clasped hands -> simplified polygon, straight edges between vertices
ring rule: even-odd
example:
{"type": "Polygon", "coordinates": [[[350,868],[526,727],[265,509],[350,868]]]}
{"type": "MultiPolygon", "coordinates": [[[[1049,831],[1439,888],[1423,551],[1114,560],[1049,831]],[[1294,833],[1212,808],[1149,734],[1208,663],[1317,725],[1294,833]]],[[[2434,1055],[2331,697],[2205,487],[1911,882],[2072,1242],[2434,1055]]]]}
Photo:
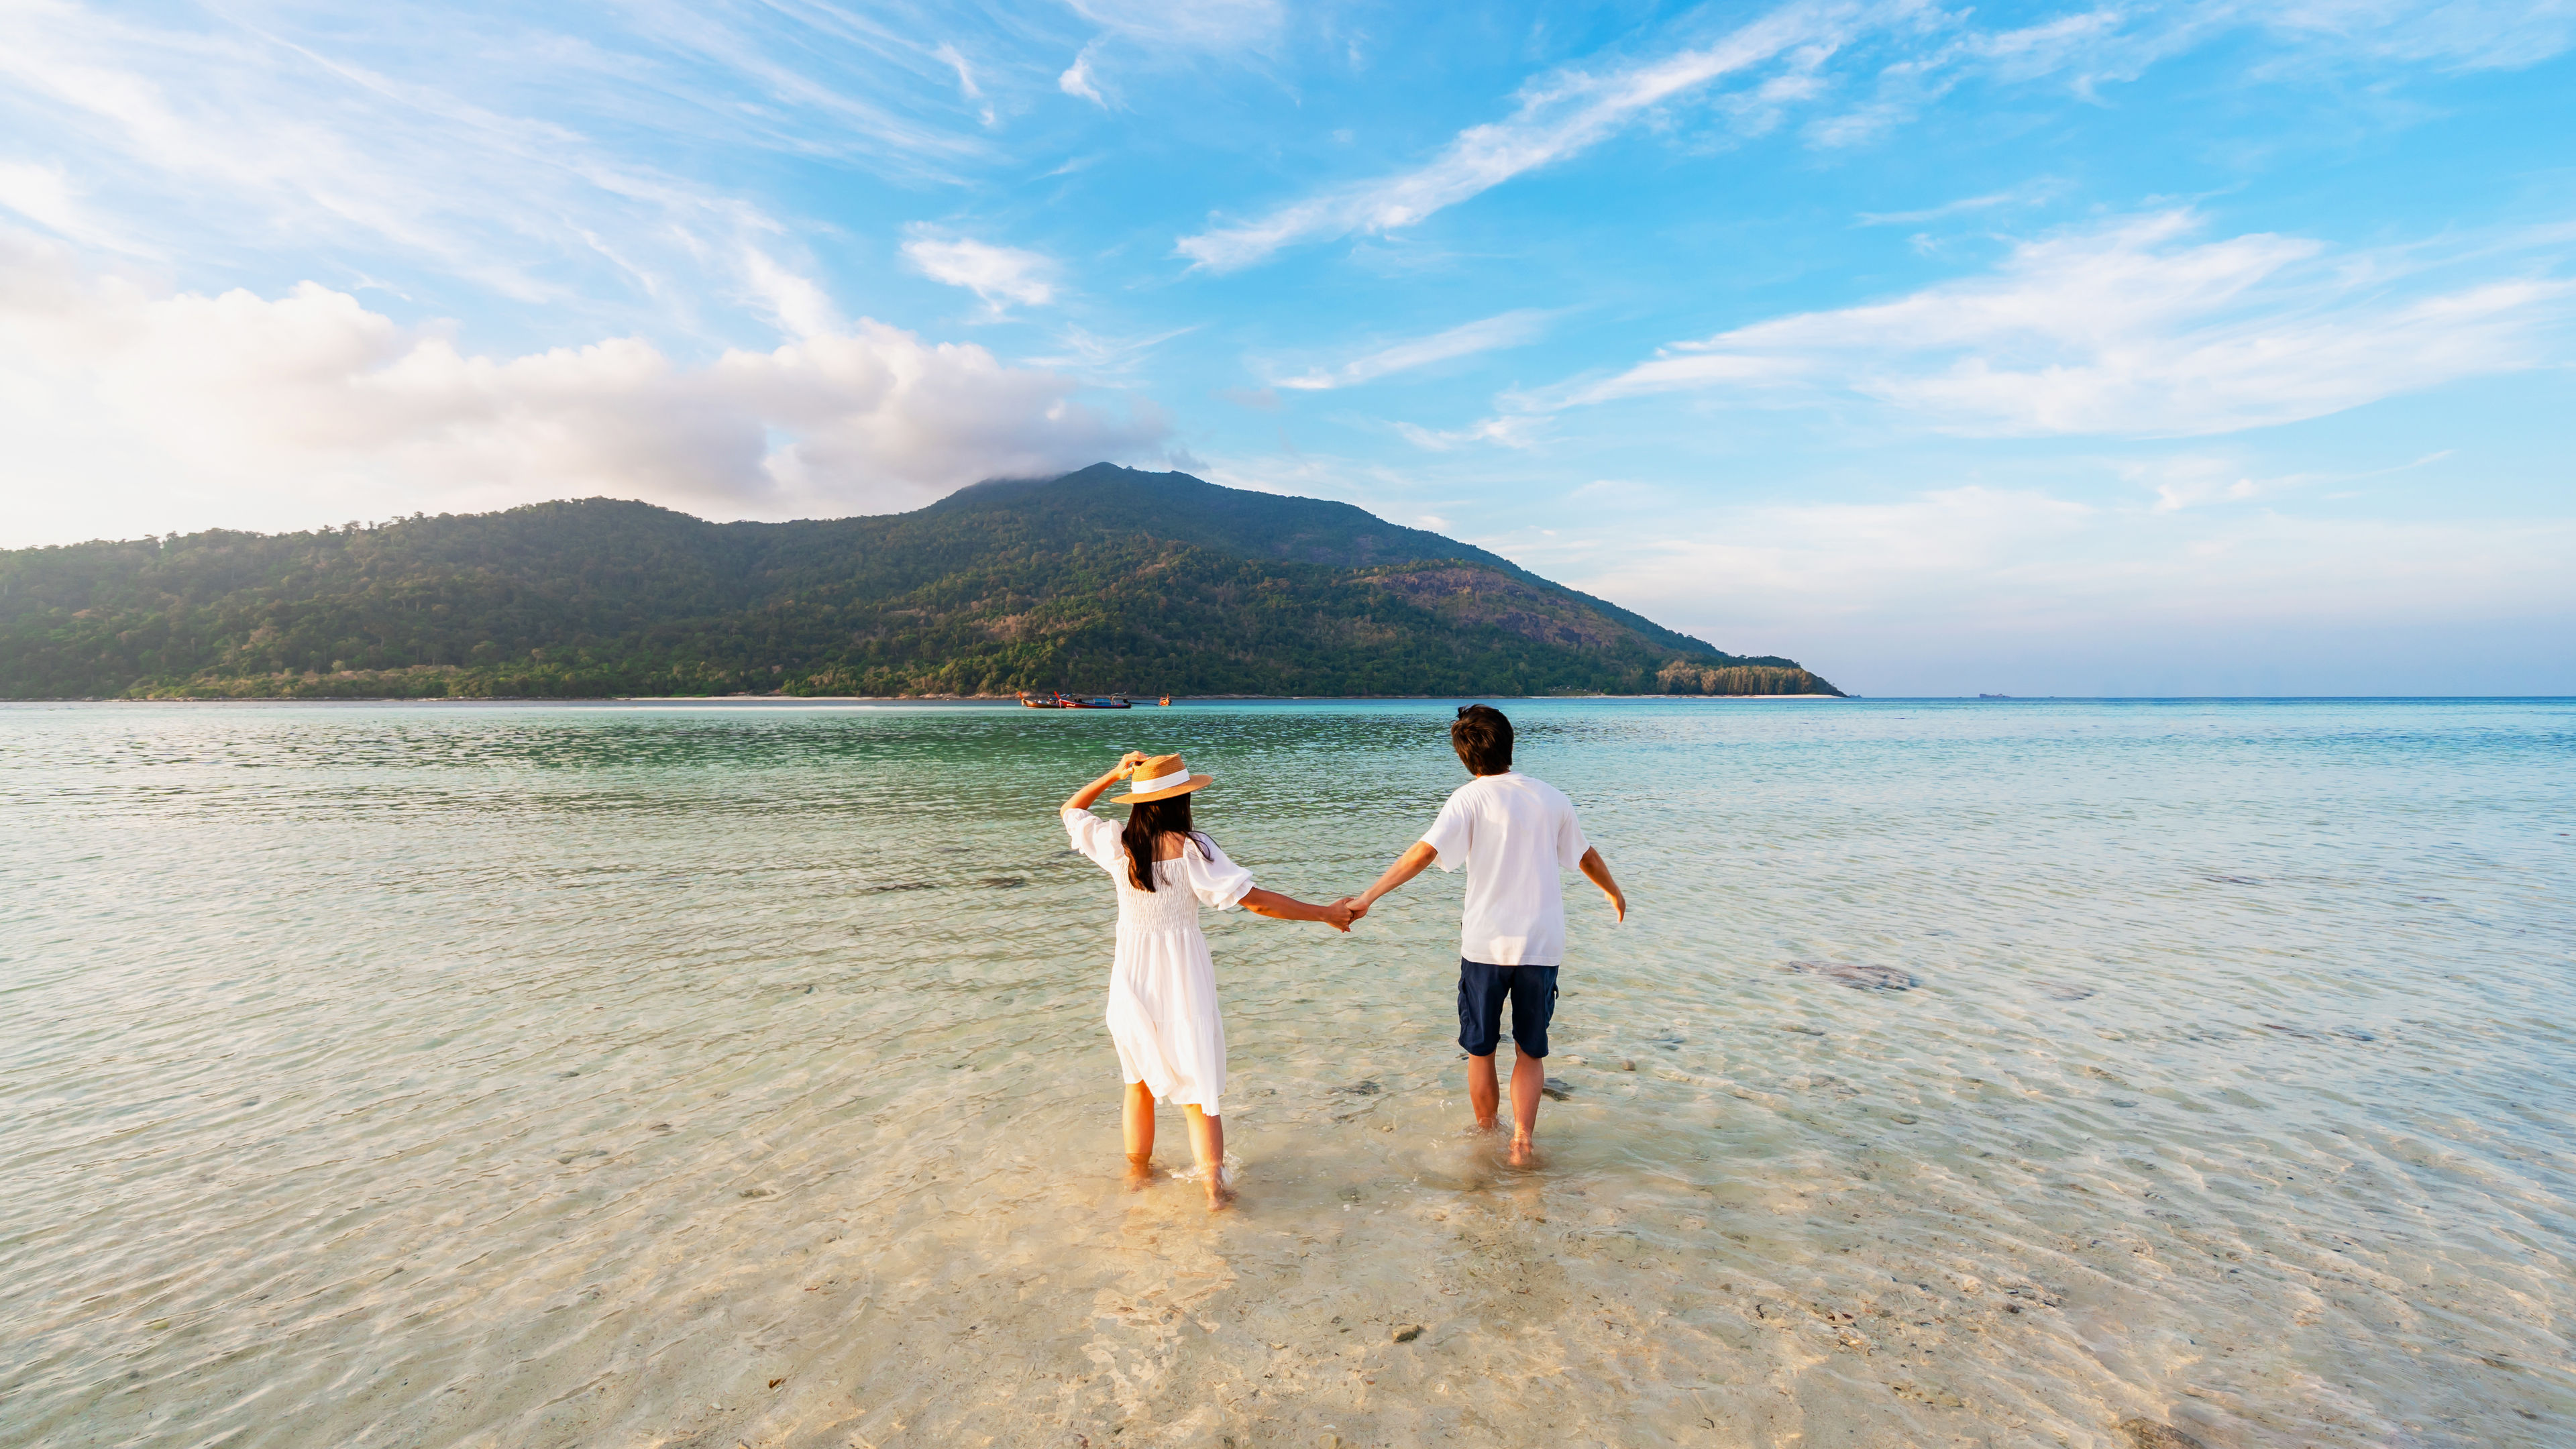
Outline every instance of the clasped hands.
{"type": "Polygon", "coordinates": [[[1322,908],[1324,913],[1321,919],[1341,932],[1347,933],[1353,923],[1363,918],[1369,910],[1369,904],[1359,897],[1346,896],[1322,908]]]}

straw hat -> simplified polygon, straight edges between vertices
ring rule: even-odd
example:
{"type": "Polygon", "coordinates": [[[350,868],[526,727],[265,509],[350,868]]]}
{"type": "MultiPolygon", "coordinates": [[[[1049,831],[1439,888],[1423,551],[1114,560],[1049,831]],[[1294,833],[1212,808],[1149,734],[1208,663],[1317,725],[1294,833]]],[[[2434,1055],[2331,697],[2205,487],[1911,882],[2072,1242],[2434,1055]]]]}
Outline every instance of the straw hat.
{"type": "Polygon", "coordinates": [[[1180,754],[1153,756],[1130,771],[1129,778],[1132,793],[1113,797],[1113,803],[1134,803],[1155,801],[1174,797],[1201,789],[1212,782],[1212,775],[1189,773],[1180,754]]]}

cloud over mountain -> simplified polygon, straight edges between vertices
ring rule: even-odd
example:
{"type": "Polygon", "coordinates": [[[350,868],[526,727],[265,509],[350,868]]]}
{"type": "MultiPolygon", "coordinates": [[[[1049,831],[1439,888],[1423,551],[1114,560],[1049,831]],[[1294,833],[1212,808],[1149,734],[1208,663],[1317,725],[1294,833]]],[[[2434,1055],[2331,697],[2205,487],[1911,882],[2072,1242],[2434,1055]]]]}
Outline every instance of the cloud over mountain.
{"type": "Polygon", "coordinates": [[[59,248],[0,233],[0,329],[8,371],[34,372],[91,400],[97,427],[130,430],[159,442],[172,468],[248,490],[322,480],[416,498],[490,502],[593,493],[752,511],[867,512],[908,505],[984,477],[1052,472],[1104,457],[1151,451],[1169,429],[1151,403],[1087,401],[1082,383],[1056,371],[1007,365],[979,346],[935,343],[868,318],[842,326],[808,306],[799,335],[768,351],[730,347],[702,365],[683,364],[643,338],[612,338],[505,358],[467,352],[448,328],[402,326],[347,293],[306,281],[282,295],[154,293],[125,278],[85,275],[59,248]]]}

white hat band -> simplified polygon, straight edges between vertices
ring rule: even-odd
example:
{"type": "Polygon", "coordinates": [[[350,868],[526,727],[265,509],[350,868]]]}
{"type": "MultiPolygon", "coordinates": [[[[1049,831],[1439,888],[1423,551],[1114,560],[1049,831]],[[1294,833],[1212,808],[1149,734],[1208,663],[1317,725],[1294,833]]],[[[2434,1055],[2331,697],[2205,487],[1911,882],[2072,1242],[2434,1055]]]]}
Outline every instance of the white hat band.
{"type": "Polygon", "coordinates": [[[1148,794],[1185,784],[1191,777],[1185,767],[1152,779],[1131,779],[1131,794],[1148,794]]]}

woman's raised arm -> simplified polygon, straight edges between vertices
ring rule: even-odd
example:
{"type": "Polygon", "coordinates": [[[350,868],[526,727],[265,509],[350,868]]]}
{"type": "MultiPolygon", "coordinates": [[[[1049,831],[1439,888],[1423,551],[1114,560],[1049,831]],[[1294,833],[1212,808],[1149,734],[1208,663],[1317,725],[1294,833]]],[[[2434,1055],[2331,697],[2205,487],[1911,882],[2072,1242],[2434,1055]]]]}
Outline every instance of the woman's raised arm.
{"type": "Polygon", "coordinates": [[[1076,792],[1061,805],[1059,813],[1087,809],[1119,782],[1128,776],[1133,767],[1146,761],[1149,757],[1139,751],[1130,751],[1125,753],[1113,769],[1076,792]]]}

